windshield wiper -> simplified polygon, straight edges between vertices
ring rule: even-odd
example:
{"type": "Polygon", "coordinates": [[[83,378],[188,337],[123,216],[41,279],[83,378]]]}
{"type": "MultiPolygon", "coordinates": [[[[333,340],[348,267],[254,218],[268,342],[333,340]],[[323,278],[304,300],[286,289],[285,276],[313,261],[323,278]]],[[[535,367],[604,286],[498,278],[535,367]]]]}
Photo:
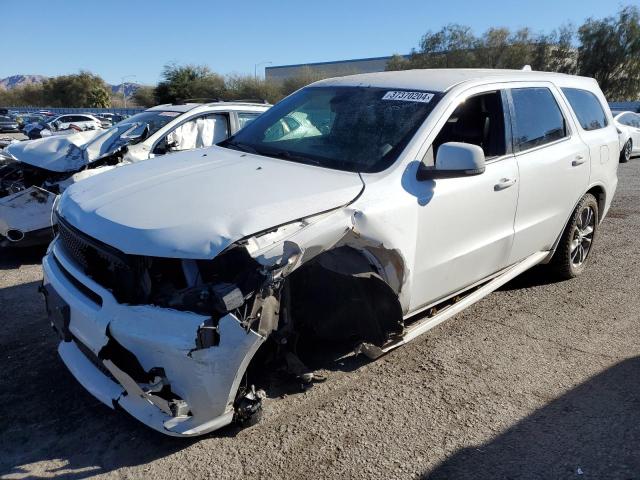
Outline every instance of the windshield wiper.
{"type": "Polygon", "coordinates": [[[321,162],[305,156],[292,153],[286,150],[277,150],[273,151],[260,151],[259,154],[292,161],[317,165],[321,165],[321,162]]]}
{"type": "Polygon", "coordinates": [[[220,146],[230,148],[249,153],[258,154],[258,152],[255,148],[250,145],[242,143],[236,142],[227,141],[225,142],[220,144],[220,146]]]}

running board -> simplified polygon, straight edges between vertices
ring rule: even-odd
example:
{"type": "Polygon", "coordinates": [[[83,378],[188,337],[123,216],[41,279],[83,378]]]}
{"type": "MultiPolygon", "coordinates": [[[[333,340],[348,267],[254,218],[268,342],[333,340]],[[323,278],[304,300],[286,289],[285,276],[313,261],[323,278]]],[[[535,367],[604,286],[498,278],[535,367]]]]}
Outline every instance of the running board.
{"type": "MultiPolygon", "coordinates": [[[[550,252],[544,251],[531,255],[520,262],[506,269],[502,273],[458,301],[445,308],[440,312],[430,317],[426,317],[407,327],[401,337],[383,346],[382,348],[371,344],[361,344],[356,351],[363,353],[371,359],[375,359],[388,352],[400,346],[405,344],[431,329],[480,300],[525,271],[538,264],[548,256],[550,252]]],[[[415,312],[409,316],[416,316],[415,312]]]]}

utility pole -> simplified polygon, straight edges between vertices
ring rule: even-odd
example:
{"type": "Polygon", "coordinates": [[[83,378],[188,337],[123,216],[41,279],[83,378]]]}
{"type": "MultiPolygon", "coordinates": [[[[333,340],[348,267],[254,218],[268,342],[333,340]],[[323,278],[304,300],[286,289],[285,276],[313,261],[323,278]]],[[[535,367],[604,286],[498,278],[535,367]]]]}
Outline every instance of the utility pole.
{"type": "Polygon", "coordinates": [[[137,76],[135,75],[128,75],[121,77],[122,84],[121,82],[121,84],[123,99],[124,108],[126,109],[126,87],[125,80],[128,78],[134,78],[137,76]]]}

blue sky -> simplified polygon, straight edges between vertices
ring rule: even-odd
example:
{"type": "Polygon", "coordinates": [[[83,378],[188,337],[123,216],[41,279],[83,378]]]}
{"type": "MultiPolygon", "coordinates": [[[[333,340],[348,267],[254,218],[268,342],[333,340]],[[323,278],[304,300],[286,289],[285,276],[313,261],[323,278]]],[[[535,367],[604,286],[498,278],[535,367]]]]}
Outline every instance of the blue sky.
{"type": "Polygon", "coordinates": [[[270,61],[276,65],[381,56],[408,52],[416,46],[424,33],[452,22],[470,25],[478,35],[491,26],[530,27],[536,32],[547,32],[566,22],[581,23],[588,17],[602,17],[615,14],[621,5],[640,4],[640,0],[537,0],[533,1],[515,0],[438,0],[381,1],[377,0],[268,1],[142,0],[76,1],[31,0],[27,3],[15,0],[4,0],[0,7],[3,37],[5,41],[0,64],[0,78],[15,74],[59,75],[85,69],[100,75],[109,83],[119,83],[124,75],[136,75],[128,81],[151,84],[158,82],[163,65],[169,62],[203,64],[220,73],[253,73],[255,63],[270,61]]]}

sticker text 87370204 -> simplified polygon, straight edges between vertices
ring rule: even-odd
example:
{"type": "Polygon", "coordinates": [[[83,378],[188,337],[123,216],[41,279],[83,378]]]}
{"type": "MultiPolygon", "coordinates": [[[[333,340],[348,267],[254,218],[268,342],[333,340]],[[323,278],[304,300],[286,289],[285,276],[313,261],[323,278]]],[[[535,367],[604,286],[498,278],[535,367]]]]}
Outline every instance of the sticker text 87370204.
{"type": "Polygon", "coordinates": [[[435,95],[432,93],[422,92],[400,91],[387,91],[381,100],[409,101],[414,102],[429,103],[435,95]]]}

